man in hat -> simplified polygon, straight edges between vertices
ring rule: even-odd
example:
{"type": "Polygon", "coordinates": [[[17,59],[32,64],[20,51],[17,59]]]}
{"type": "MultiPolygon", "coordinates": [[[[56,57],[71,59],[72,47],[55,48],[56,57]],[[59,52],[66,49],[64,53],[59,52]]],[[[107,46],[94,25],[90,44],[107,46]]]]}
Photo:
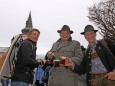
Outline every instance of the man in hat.
{"type": "Polygon", "coordinates": [[[81,75],[79,75],[75,73],[70,70],[70,65],[72,65],[68,63],[68,58],[70,58],[74,64],[80,64],[81,61],[83,57],[82,51],[80,45],[81,44],[77,41],[73,40],[72,39],[71,35],[73,32],[68,25],[64,25],[61,29],[62,30],[57,30],[58,34],[59,32],[60,37],[58,41],[54,43],[50,51],[48,51],[48,53],[46,55],[46,59],[51,59],[51,60],[53,59],[54,61],[54,65],[51,70],[48,83],[48,86],[84,86],[85,82],[85,80],[83,80],[83,76],[81,75]],[[55,61],[59,61],[57,66],[56,67],[55,61]]]}
{"type": "Polygon", "coordinates": [[[106,39],[102,40],[97,40],[96,37],[96,32],[99,30],[95,30],[93,26],[91,25],[87,25],[84,30],[85,31],[80,34],[84,35],[85,39],[87,40],[89,44],[88,43],[88,47],[85,53],[85,55],[80,65],[73,64],[75,65],[71,66],[75,68],[72,68],[74,72],[79,73],[77,74],[82,74],[86,73],[86,76],[87,86],[115,86],[115,61],[114,56],[115,52],[114,48],[115,50],[115,43],[110,40],[106,39]],[[111,76],[114,75],[114,78],[111,76]],[[107,46],[104,45],[107,44],[107,46]],[[108,45],[109,49],[107,47],[108,45]]]}

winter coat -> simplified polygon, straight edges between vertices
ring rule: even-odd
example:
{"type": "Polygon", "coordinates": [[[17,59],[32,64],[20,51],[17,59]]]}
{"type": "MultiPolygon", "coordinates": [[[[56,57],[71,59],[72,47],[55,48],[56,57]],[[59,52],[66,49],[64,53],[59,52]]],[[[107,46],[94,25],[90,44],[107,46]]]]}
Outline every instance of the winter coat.
{"type": "MultiPolygon", "coordinates": [[[[83,75],[79,75],[71,71],[70,68],[64,67],[65,66],[62,66],[58,67],[52,67],[49,78],[48,85],[49,86],[84,86],[85,82],[85,80],[83,79],[85,79],[83,75]]],[[[61,40],[58,40],[57,42],[53,44],[52,49],[50,51],[55,53],[55,59],[60,59],[61,56],[66,56],[72,59],[72,61],[76,64],[80,64],[81,60],[82,60],[83,54],[81,49],[80,44],[78,41],[70,40],[67,41],[62,43],[61,40]]],[[[47,60],[47,57],[46,58],[47,60]]]]}

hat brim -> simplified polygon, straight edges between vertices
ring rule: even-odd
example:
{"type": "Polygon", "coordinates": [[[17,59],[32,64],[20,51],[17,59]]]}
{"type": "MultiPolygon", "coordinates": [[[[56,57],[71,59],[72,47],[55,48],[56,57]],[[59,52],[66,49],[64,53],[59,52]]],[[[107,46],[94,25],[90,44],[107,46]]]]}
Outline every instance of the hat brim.
{"type": "MultiPolygon", "coordinates": [[[[83,35],[86,33],[84,32],[79,33],[83,35]]],[[[99,30],[94,30],[92,31],[97,32],[99,30]]],[[[85,31],[88,32],[90,31],[85,31]]]]}
{"type": "MultiPolygon", "coordinates": [[[[62,30],[57,30],[58,33],[61,33],[62,30]]],[[[71,35],[72,33],[74,32],[70,30],[71,31],[69,31],[71,35]]],[[[64,31],[64,30],[63,29],[63,31],[64,31]]],[[[66,30],[65,29],[65,31],[66,31],[66,30]]]]}

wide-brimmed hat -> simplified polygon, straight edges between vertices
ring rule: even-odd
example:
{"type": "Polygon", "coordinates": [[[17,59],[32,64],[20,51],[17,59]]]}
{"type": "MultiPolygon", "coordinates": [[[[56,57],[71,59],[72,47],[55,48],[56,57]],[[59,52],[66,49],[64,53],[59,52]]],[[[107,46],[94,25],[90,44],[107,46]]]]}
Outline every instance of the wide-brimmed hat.
{"type": "Polygon", "coordinates": [[[88,25],[84,28],[84,32],[79,33],[83,35],[85,34],[85,32],[93,31],[96,32],[99,30],[95,30],[93,26],[92,25],[88,25]]]}
{"type": "Polygon", "coordinates": [[[62,30],[57,30],[58,34],[59,33],[62,31],[69,31],[71,35],[73,32],[73,31],[69,29],[71,28],[67,25],[65,25],[60,29],[62,30]]]}

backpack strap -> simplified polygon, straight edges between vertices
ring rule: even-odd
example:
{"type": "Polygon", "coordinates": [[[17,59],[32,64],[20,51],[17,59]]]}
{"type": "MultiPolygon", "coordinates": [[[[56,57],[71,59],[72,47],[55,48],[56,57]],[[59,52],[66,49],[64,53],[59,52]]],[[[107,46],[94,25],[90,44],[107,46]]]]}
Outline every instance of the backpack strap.
{"type": "Polygon", "coordinates": [[[109,49],[108,45],[104,39],[101,39],[100,41],[103,46],[108,49],[109,49]]]}
{"type": "Polygon", "coordinates": [[[111,55],[114,59],[115,61],[115,58],[108,46],[107,42],[103,39],[100,40],[100,41],[104,48],[106,48],[111,55]]]}

